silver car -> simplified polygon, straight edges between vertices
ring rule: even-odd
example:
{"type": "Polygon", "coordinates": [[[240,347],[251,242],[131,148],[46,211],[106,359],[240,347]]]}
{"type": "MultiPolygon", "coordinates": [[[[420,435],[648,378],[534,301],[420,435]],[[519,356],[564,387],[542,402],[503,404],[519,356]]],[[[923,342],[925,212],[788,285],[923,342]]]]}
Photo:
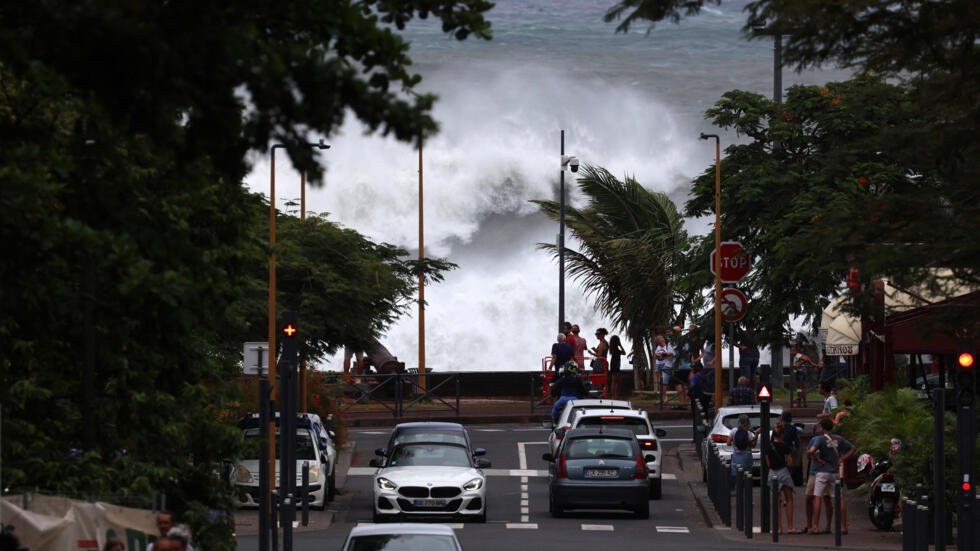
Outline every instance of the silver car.
{"type": "Polygon", "coordinates": [[[548,438],[549,451],[552,455],[556,454],[557,449],[562,437],[556,429],[563,428],[566,430],[571,428],[571,420],[580,412],[593,409],[632,409],[632,404],[628,401],[620,400],[598,399],[581,399],[567,402],[561,413],[548,438]]]}
{"type": "Polygon", "coordinates": [[[607,508],[629,510],[642,519],[649,518],[649,503],[650,481],[647,475],[646,463],[651,457],[644,457],[632,430],[592,428],[569,430],[563,438],[556,457],[547,452],[541,457],[549,463],[549,512],[556,517],[562,516],[566,510],[607,508]]]}
{"type": "Polygon", "coordinates": [[[394,523],[395,524],[358,526],[352,529],[342,549],[347,551],[463,551],[451,527],[438,524],[394,523]]]}
{"type": "MultiPolygon", "coordinates": [[[[717,449],[721,459],[726,465],[730,465],[733,448],[727,444],[727,439],[731,432],[738,424],[738,417],[742,414],[748,415],[753,430],[761,426],[761,409],[759,405],[748,405],[744,406],[729,406],[719,408],[713,420],[707,436],[703,441],[702,448],[702,474],[707,473],[707,463],[710,446],[714,445],[717,449]]],[[[758,476],[761,466],[758,440],[752,451],[753,461],[753,473],[758,476]]],[[[770,406],[770,430],[775,427],[783,411],[780,406],[770,406]]]]}

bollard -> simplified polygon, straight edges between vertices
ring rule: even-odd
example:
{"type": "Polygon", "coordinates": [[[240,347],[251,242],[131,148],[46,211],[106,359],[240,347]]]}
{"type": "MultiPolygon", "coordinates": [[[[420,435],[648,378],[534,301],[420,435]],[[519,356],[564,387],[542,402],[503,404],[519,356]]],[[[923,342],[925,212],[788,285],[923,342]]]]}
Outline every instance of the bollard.
{"type": "Polygon", "coordinates": [[[742,530],[743,528],[744,507],[743,486],[744,486],[742,474],[743,470],[741,466],[736,466],[735,484],[736,494],[735,498],[736,512],[736,521],[735,519],[736,530],[742,530]]]}
{"type": "Polygon", "coordinates": [[[902,534],[903,540],[903,551],[914,551],[916,544],[915,519],[915,513],[917,505],[916,501],[903,497],[902,518],[903,530],[902,534]]]}
{"type": "Polygon", "coordinates": [[[278,490],[274,490],[271,501],[270,506],[271,517],[270,521],[271,533],[271,551],[278,551],[279,547],[279,529],[278,531],[279,524],[278,520],[279,508],[279,495],[278,490]]]}
{"type": "Polygon", "coordinates": [[[752,539],[753,535],[753,493],[752,472],[751,467],[745,471],[744,475],[745,479],[743,491],[745,494],[745,502],[743,514],[743,522],[746,539],[752,539]]]}
{"type": "Polygon", "coordinates": [[[841,479],[836,479],[834,487],[834,519],[835,541],[835,546],[840,547],[842,544],[842,529],[841,506],[841,479]]]}
{"type": "Polygon", "coordinates": [[[774,479],[771,485],[772,504],[771,519],[771,525],[772,541],[776,544],[779,540],[779,528],[781,520],[780,516],[779,499],[779,484],[778,480],[774,479]]]}
{"type": "MultiPolygon", "coordinates": [[[[305,461],[302,469],[300,494],[302,502],[301,519],[302,526],[308,526],[309,516],[309,463],[305,461]]],[[[327,487],[324,491],[324,500],[326,500],[327,493],[329,490],[327,487]]]]}
{"type": "Polygon", "coordinates": [[[921,505],[916,506],[916,517],[915,521],[916,529],[916,551],[928,551],[928,532],[927,530],[929,510],[927,506],[921,505]]]}

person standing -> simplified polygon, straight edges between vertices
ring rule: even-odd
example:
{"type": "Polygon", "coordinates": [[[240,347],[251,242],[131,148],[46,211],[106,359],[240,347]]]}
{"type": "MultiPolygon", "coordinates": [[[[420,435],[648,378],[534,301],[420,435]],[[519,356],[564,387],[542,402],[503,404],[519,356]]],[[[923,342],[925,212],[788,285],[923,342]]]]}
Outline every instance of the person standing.
{"type": "Polygon", "coordinates": [[[795,407],[806,407],[806,393],[805,386],[808,373],[806,367],[811,366],[821,367],[816,364],[807,356],[798,351],[797,346],[791,346],[790,349],[791,360],[793,365],[794,378],[796,385],[797,398],[795,407]]]}
{"type": "MultiPolygon", "coordinates": [[[[738,416],[738,425],[732,429],[727,437],[727,445],[732,447],[733,451],[731,458],[731,470],[732,482],[737,474],[737,467],[741,466],[745,470],[751,470],[753,466],[752,447],[755,446],[759,430],[752,431],[749,416],[743,413],[738,416]]],[[[734,493],[734,485],[731,485],[732,490],[734,493]]]]}
{"type": "MultiPolygon", "coordinates": [[[[597,359],[599,359],[599,371],[606,372],[607,370],[607,357],[609,348],[609,344],[606,340],[606,336],[609,332],[604,328],[600,328],[596,330],[595,335],[599,342],[595,348],[590,349],[590,353],[597,359]]],[[[596,370],[596,366],[593,364],[593,370],[596,370]]]]}
{"type": "Polygon", "coordinates": [[[703,415],[708,416],[709,408],[708,396],[705,391],[708,382],[703,366],[699,363],[692,364],[692,374],[688,390],[691,399],[692,405],[696,402],[700,405],[703,415]]]}
{"type": "Polygon", "coordinates": [[[566,342],[566,338],[563,333],[559,333],[557,337],[557,342],[553,344],[551,351],[551,366],[554,373],[558,375],[563,366],[572,360],[574,353],[572,347],[566,342]]]}
{"type": "Polygon", "coordinates": [[[574,362],[569,362],[566,366],[563,374],[555,384],[555,394],[559,396],[553,407],[552,414],[553,422],[557,424],[559,415],[567,402],[578,399],[584,398],[588,396],[588,392],[574,362]]]}
{"type": "MultiPolygon", "coordinates": [[[[156,525],[161,537],[160,539],[165,539],[170,533],[175,526],[174,515],[169,511],[159,511],[156,516],[156,525]]],[[[173,547],[180,551],[194,551],[193,547],[189,542],[189,538],[183,538],[183,547],[173,547]]],[[[146,551],[154,551],[155,546],[153,541],[147,546],[146,551]]],[[[172,537],[176,540],[178,535],[175,533],[172,537]]],[[[157,551],[165,551],[162,547],[157,551]]]]}
{"type": "Polygon", "coordinates": [[[752,330],[746,330],[743,334],[741,340],[737,345],[739,349],[739,364],[740,376],[746,377],[749,382],[748,386],[754,391],[757,387],[758,375],[757,371],[760,359],[760,352],[755,343],[754,334],[752,330]]]}
{"type": "Polygon", "coordinates": [[[655,352],[656,364],[656,371],[660,376],[661,385],[660,386],[660,397],[661,403],[666,402],[666,391],[670,384],[673,375],[672,364],[673,366],[674,351],[673,347],[666,341],[665,337],[661,335],[656,335],[656,342],[657,346],[655,352]]]}
{"type": "MultiPolygon", "coordinates": [[[[788,468],[793,465],[791,451],[784,441],[785,433],[782,425],[777,424],[772,433],[772,439],[765,454],[765,459],[769,468],[769,484],[776,480],[779,487],[777,497],[783,505],[778,509],[786,511],[786,523],[789,533],[799,533],[794,527],[794,512],[793,493],[795,487],[788,468]]],[[[783,533],[781,515],[777,515],[776,521],[779,534],[783,533]]]]}
{"type": "Polygon", "coordinates": [[[580,327],[575,323],[572,327],[572,333],[575,338],[574,343],[568,343],[572,346],[574,353],[574,358],[579,367],[579,371],[584,371],[585,367],[585,353],[587,349],[587,344],[585,339],[580,336],[580,327]]]}
{"type": "Polygon", "coordinates": [[[754,392],[748,385],[748,380],[745,376],[740,376],[735,387],[732,390],[729,396],[728,403],[729,406],[745,405],[756,405],[756,397],[754,392]]]}
{"type": "Polygon", "coordinates": [[[609,341],[609,367],[607,375],[610,397],[617,398],[620,394],[620,381],[621,357],[627,353],[622,345],[618,335],[613,335],[609,341]]]}
{"type": "MultiPolygon", "coordinates": [[[[811,439],[807,453],[815,463],[815,476],[813,510],[809,528],[810,533],[818,533],[821,508],[826,508],[826,520],[824,533],[830,533],[832,513],[830,496],[838,476],[840,467],[856,450],[848,440],[832,432],[833,424],[831,420],[826,418],[820,420],[819,424],[822,434],[811,439]]],[[[846,526],[842,510],[842,529],[846,526]]]]}
{"type": "Polygon", "coordinates": [[[680,403],[673,409],[686,409],[688,400],[686,387],[691,376],[692,356],[691,348],[692,344],[690,335],[684,336],[680,327],[675,325],[674,330],[675,338],[680,345],[675,347],[674,370],[675,375],[674,380],[675,384],[675,388],[680,397],[680,403]]]}
{"type": "Polygon", "coordinates": [[[817,414],[817,419],[830,419],[833,411],[840,407],[839,402],[837,398],[835,389],[831,383],[825,381],[820,384],[820,392],[825,397],[822,412],[817,414]]]}

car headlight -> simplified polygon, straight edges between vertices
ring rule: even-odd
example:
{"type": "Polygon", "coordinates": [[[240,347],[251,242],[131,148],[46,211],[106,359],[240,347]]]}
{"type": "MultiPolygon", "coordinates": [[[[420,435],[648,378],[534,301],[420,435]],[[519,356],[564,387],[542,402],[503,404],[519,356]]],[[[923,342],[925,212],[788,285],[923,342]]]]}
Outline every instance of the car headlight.
{"type": "Polygon", "coordinates": [[[478,490],[482,487],[484,482],[482,478],[475,478],[462,485],[462,488],[467,491],[473,491],[478,490]]]}
{"type": "Polygon", "coordinates": [[[380,477],[376,479],[377,486],[378,484],[379,489],[384,490],[394,490],[398,487],[393,482],[383,477],[380,477]]]}
{"type": "MultiPolygon", "coordinates": [[[[311,483],[319,478],[320,465],[316,464],[311,464],[309,468],[308,479],[311,483]]],[[[300,476],[302,476],[301,471],[300,472],[300,476]]]]}
{"type": "Polygon", "coordinates": [[[238,465],[236,468],[235,478],[236,476],[236,482],[240,483],[249,484],[253,483],[253,477],[250,471],[246,467],[242,465],[238,465]]]}

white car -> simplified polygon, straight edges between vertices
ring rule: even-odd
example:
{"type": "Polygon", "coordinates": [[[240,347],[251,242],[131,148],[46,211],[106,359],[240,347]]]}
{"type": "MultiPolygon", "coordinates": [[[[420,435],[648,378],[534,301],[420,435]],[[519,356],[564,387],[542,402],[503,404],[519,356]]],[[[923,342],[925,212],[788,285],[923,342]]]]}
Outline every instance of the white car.
{"type": "MultiPolygon", "coordinates": [[[[310,506],[315,509],[323,510],[335,492],[336,453],[332,433],[323,427],[318,415],[302,413],[297,415],[296,444],[296,477],[297,491],[302,483],[302,470],[304,465],[309,466],[309,483],[310,506]]],[[[241,490],[238,496],[238,506],[243,507],[259,507],[259,458],[257,452],[252,455],[238,460],[232,472],[232,483],[241,490]]],[[[258,415],[252,414],[242,419],[238,424],[243,430],[243,440],[254,441],[261,438],[258,415]]],[[[275,488],[279,488],[279,448],[277,444],[276,459],[275,488]]],[[[277,443],[279,437],[278,414],[276,420],[276,429],[277,443]]]]}
{"type": "Polygon", "coordinates": [[[407,434],[402,426],[394,428],[391,448],[380,448],[375,452],[382,457],[371,459],[371,466],[378,468],[373,479],[373,522],[383,522],[400,517],[454,517],[485,522],[487,513],[485,468],[490,468],[490,461],[476,457],[487,453],[482,449],[470,449],[465,429],[456,425],[464,438],[458,439],[444,437],[451,431],[435,429],[433,423],[432,438],[426,438],[423,431],[411,431],[414,435],[410,439],[401,438],[407,434]]]}
{"type": "MultiPolygon", "coordinates": [[[[660,499],[662,492],[662,452],[658,437],[666,436],[666,432],[661,429],[653,429],[649,421],[647,413],[643,411],[624,409],[611,408],[607,409],[590,409],[579,412],[572,418],[571,429],[607,427],[614,428],[628,429],[634,433],[644,457],[653,456],[653,460],[645,462],[650,482],[650,499],[660,499]]],[[[564,436],[565,429],[559,428],[559,435],[564,436]]]]}
{"type": "MultiPolygon", "coordinates": [[[[624,409],[629,410],[633,408],[630,402],[621,400],[595,399],[581,399],[567,402],[558,419],[558,420],[548,438],[548,444],[550,453],[554,456],[561,441],[562,437],[558,433],[557,429],[562,428],[566,431],[571,428],[571,419],[580,412],[592,409],[624,409]]],[[[563,430],[560,434],[564,434],[563,430]]]]}
{"type": "MultiPolygon", "coordinates": [[[[710,429],[702,445],[702,474],[707,473],[707,461],[710,450],[709,446],[713,445],[717,447],[720,459],[729,466],[734,448],[726,443],[732,429],[737,427],[740,414],[748,414],[752,429],[761,427],[761,409],[759,405],[749,405],[747,406],[729,406],[719,408],[714,418],[710,429]]],[[[754,474],[758,474],[761,467],[760,459],[759,440],[757,440],[752,452],[754,474]]],[[[770,406],[770,430],[775,427],[783,411],[780,406],[770,406]]]]}
{"type": "Polygon", "coordinates": [[[434,524],[408,523],[396,523],[384,525],[368,525],[353,527],[342,549],[344,551],[463,551],[452,529],[446,525],[434,524]]]}

